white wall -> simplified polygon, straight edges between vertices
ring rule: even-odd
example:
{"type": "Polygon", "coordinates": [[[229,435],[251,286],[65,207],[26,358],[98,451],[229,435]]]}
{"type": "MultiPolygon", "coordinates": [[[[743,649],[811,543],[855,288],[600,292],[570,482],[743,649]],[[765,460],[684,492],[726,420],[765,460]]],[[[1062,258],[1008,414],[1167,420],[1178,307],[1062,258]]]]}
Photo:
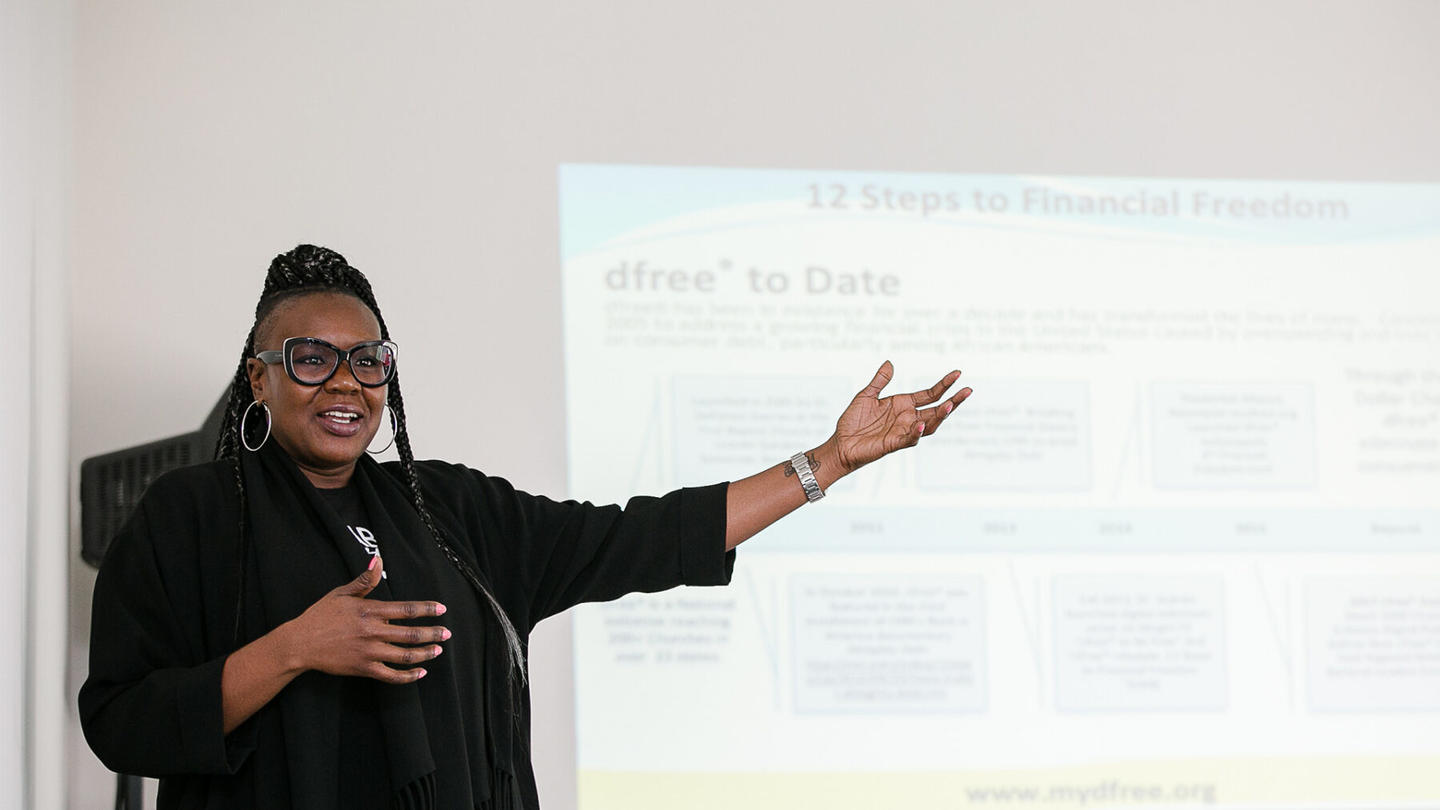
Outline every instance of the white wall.
{"type": "MultiPolygon", "coordinates": [[[[468,462],[540,492],[565,491],[555,168],[559,161],[1317,179],[1440,180],[1440,54],[1431,44],[1440,12],[1435,2],[1003,3],[851,3],[799,0],[699,3],[481,3],[474,0],[260,0],[242,5],[185,0],[79,0],[76,45],[70,461],[196,427],[232,373],[269,257],[305,240],[335,247],[369,274],[406,358],[406,390],[417,454],[468,462]]],[[[559,619],[541,632],[534,653],[537,767],[547,808],[573,806],[567,625],[559,619]]],[[[104,806],[113,784],[86,749],[73,722],[73,695],[84,676],[91,572],[76,564],[71,578],[71,807],[104,806]]]]}
{"type": "MultiPolygon", "coordinates": [[[[31,189],[28,166],[34,144],[24,118],[31,100],[29,49],[25,40],[15,32],[30,30],[29,10],[15,3],[3,5],[4,39],[0,43],[0,115],[0,224],[0,290],[0,345],[12,347],[7,353],[14,378],[25,381],[17,397],[6,399],[0,422],[0,502],[0,559],[27,561],[28,473],[30,454],[32,343],[31,291],[34,279],[30,253],[31,189]]],[[[0,668],[0,804],[18,806],[23,799],[23,739],[25,660],[11,655],[0,668]]],[[[0,596],[0,650],[24,649],[25,590],[11,587],[0,596]]]]}
{"type": "Polygon", "coordinates": [[[6,391],[0,399],[0,558],[9,583],[0,592],[0,648],[11,652],[0,667],[0,807],[61,807],[65,800],[65,733],[68,696],[65,692],[68,524],[66,414],[68,324],[65,311],[66,202],[69,150],[73,24],[71,3],[61,0],[0,0],[0,346],[4,346],[6,391]]]}

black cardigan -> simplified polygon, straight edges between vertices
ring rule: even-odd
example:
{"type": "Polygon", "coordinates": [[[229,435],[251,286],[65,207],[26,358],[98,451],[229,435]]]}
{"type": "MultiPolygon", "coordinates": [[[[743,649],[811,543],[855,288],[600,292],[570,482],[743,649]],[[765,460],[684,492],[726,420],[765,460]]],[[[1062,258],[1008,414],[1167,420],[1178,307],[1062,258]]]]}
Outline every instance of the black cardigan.
{"type": "MultiPolygon", "coordinates": [[[[91,747],[111,770],[161,777],[160,808],[292,807],[280,695],[228,736],[222,733],[221,676],[225,659],[235,647],[239,507],[232,461],[219,461],[170,472],[154,483],[107,553],[94,593],[89,676],[79,695],[82,724],[91,747]]],[[[680,585],[728,584],[735,552],[724,552],[725,484],[676,491],[662,497],[635,497],[623,507],[556,501],[518,491],[506,481],[456,464],[416,462],[427,506],[448,538],[461,538],[463,552],[485,572],[496,597],[523,638],[543,619],[581,602],[610,600],[631,592],[654,592],[680,585]]],[[[460,725],[481,723],[490,752],[449,764],[457,769],[490,760],[494,791],[517,790],[524,808],[539,808],[530,756],[528,689],[508,690],[505,680],[474,671],[471,689],[484,691],[473,711],[461,708],[460,725]]],[[[290,617],[261,618],[253,553],[248,564],[245,638],[257,637],[290,617]]],[[[366,456],[360,471],[381,487],[402,487],[398,464],[379,465],[366,456]]],[[[405,530],[387,541],[409,543],[414,554],[438,560],[429,537],[405,530]]],[[[422,597],[482,609],[472,593],[454,592],[422,597]]],[[[449,655],[456,635],[441,658],[486,667],[486,655],[449,655]]],[[[476,808],[502,804],[496,797],[473,795],[476,808]]],[[[317,597],[343,583],[315,583],[317,597]]],[[[395,525],[416,526],[413,509],[395,525]]],[[[334,678],[314,671],[301,678],[334,678]]]]}

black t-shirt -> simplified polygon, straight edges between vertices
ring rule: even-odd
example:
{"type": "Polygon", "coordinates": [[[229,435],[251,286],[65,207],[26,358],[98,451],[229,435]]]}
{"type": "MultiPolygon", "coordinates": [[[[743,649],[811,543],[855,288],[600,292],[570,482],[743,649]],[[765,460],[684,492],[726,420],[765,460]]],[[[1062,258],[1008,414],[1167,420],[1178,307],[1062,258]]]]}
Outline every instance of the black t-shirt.
{"type": "Polygon", "coordinates": [[[352,484],[337,488],[317,488],[323,499],[336,513],[347,528],[351,536],[373,557],[379,553],[378,541],[369,527],[370,521],[369,516],[357,487],[352,484]]]}

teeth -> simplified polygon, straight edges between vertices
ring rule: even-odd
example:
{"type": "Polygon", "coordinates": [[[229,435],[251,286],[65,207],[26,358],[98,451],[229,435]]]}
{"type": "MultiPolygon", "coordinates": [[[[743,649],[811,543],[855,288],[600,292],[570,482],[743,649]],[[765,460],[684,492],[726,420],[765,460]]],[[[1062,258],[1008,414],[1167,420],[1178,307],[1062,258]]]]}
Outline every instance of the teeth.
{"type": "Polygon", "coordinates": [[[358,414],[334,411],[323,412],[321,415],[335,419],[340,419],[346,421],[353,421],[359,418],[358,414]]]}

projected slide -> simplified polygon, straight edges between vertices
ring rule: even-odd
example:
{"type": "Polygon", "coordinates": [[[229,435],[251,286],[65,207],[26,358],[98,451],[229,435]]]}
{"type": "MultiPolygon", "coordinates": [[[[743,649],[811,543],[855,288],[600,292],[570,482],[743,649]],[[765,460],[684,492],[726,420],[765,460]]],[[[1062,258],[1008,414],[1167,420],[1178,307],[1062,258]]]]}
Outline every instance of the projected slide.
{"type": "Polygon", "coordinates": [[[712,169],[571,165],[559,171],[570,494],[599,502],[746,476],[827,439],[841,410],[886,358],[897,367],[892,391],[915,390],[957,367],[976,394],[920,448],[879,461],[740,548],[734,583],[585,606],[574,615],[580,808],[864,808],[1252,806],[1411,807],[1440,801],[1440,186],[712,169]]]}

